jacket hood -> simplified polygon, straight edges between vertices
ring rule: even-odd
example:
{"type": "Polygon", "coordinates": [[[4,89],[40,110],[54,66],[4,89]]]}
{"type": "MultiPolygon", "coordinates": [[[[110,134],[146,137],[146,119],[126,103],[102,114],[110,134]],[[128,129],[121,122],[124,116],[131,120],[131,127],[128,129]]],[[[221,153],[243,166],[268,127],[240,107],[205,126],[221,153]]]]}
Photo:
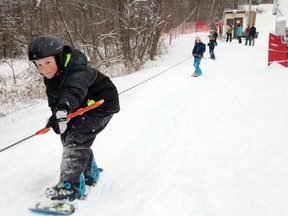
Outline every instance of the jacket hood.
{"type": "Polygon", "coordinates": [[[72,48],[68,46],[64,46],[64,51],[66,55],[66,62],[68,60],[68,62],[64,64],[67,64],[67,67],[71,67],[78,65],[82,65],[87,66],[88,64],[88,60],[84,53],[77,49],[72,49],[72,48]],[[67,58],[70,53],[71,55],[70,59],[67,58]]]}

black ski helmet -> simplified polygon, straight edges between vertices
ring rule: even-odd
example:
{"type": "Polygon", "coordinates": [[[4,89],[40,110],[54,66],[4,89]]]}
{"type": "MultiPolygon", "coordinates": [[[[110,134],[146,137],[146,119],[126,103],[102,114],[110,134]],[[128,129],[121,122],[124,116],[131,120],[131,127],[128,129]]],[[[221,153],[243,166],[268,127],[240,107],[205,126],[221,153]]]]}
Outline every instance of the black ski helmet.
{"type": "Polygon", "coordinates": [[[35,39],[35,40],[29,47],[28,53],[29,59],[30,61],[34,61],[40,59],[51,56],[55,56],[55,58],[59,71],[62,67],[63,63],[63,46],[60,39],[57,37],[53,35],[44,35],[35,39]]]}
{"type": "Polygon", "coordinates": [[[44,58],[49,56],[53,56],[58,54],[62,52],[63,50],[63,46],[60,39],[57,37],[53,35],[44,35],[35,39],[35,40],[31,45],[30,44],[28,56],[29,54],[29,60],[33,61],[36,60],[44,58]]]}

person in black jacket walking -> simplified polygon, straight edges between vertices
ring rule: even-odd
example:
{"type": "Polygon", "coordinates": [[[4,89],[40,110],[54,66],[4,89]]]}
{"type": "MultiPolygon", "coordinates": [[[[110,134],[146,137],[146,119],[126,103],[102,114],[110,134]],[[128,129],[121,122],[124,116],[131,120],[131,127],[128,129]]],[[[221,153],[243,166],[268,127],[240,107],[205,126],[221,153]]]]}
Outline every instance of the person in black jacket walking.
{"type": "Polygon", "coordinates": [[[30,60],[34,62],[38,70],[44,77],[44,82],[48,99],[48,104],[52,112],[46,127],[52,127],[56,134],[60,134],[63,147],[60,181],[56,186],[47,189],[46,194],[53,200],[58,200],[67,199],[72,200],[81,198],[85,193],[85,185],[95,185],[99,177],[99,172],[91,147],[96,136],[104,129],[115,113],[119,112],[120,108],[117,89],[109,77],[88,66],[88,62],[86,57],[81,51],[62,44],[59,38],[53,35],[44,35],[37,38],[29,47],[28,55],[30,60]],[[104,104],[83,114],[83,115],[67,120],[67,115],[100,99],[105,99],[104,104]]]}
{"type": "Polygon", "coordinates": [[[254,25],[252,25],[249,31],[249,45],[252,46],[250,45],[254,46],[255,44],[256,29],[254,25]]]}

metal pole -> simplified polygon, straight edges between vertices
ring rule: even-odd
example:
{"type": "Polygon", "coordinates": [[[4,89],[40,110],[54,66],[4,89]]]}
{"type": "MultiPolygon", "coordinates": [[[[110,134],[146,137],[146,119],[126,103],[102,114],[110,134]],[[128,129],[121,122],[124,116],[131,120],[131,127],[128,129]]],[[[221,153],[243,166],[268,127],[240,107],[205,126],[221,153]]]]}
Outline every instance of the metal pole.
{"type": "Polygon", "coordinates": [[[251,26],[252,22],[252,17],[251,10],[252,0],[249,0],[249,26],[251,26]]]}

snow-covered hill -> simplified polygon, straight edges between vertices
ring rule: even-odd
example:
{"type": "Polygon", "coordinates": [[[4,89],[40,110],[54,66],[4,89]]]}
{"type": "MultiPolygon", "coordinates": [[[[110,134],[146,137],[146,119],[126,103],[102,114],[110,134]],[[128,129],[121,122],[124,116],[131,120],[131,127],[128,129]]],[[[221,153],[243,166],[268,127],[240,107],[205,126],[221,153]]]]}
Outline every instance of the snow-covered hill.
{"type": "MultiPolygon", "coordinates": [[[[174,42],[168,54],[155,62],[154,66],[126,77],[113,79],[120,92],[179,63],[178,65],[149,81],[131,90],[120,95],[122,111],[114,117],[106,129],[97,137],[93,147],[97,162],[104,170],[99,183],[90,193],[86,201],[76,201],[78,210],[74,215],[121,216],[180,216],[284,216],[288,215],[288,149],[287,145],[288,135],[288,70],[276,64],[267,67],[268,43],[268,32],[274,29],[274,18],[271,14],[271,5],[265,5],[266,12],[257,16],[256,28],[260,33],[254,48],[238,44],[236,40],[231,43],[219,42],[215,50],[217,61],[208,60],[208,51],[201,64],[204,75],[198,78],[191,77],[193,70],[193,59],[189,57],[194,44],[195,34],[182,36],[174,42]]],[[[59,137],[52,132],[37,136],[0,154],[0,215],[6,216],[33,215],[27,208],[43,196],[46,188],[57,183],[62,150],[59,137]]],[[[42,128],[50,114],[46,100],[34,106],[1,120],[0,134],[1,140],[0,149],[30,135],[42,128]]],[[[207,34],[198,34],[204,42],[208,42],[207,34]]]]}

